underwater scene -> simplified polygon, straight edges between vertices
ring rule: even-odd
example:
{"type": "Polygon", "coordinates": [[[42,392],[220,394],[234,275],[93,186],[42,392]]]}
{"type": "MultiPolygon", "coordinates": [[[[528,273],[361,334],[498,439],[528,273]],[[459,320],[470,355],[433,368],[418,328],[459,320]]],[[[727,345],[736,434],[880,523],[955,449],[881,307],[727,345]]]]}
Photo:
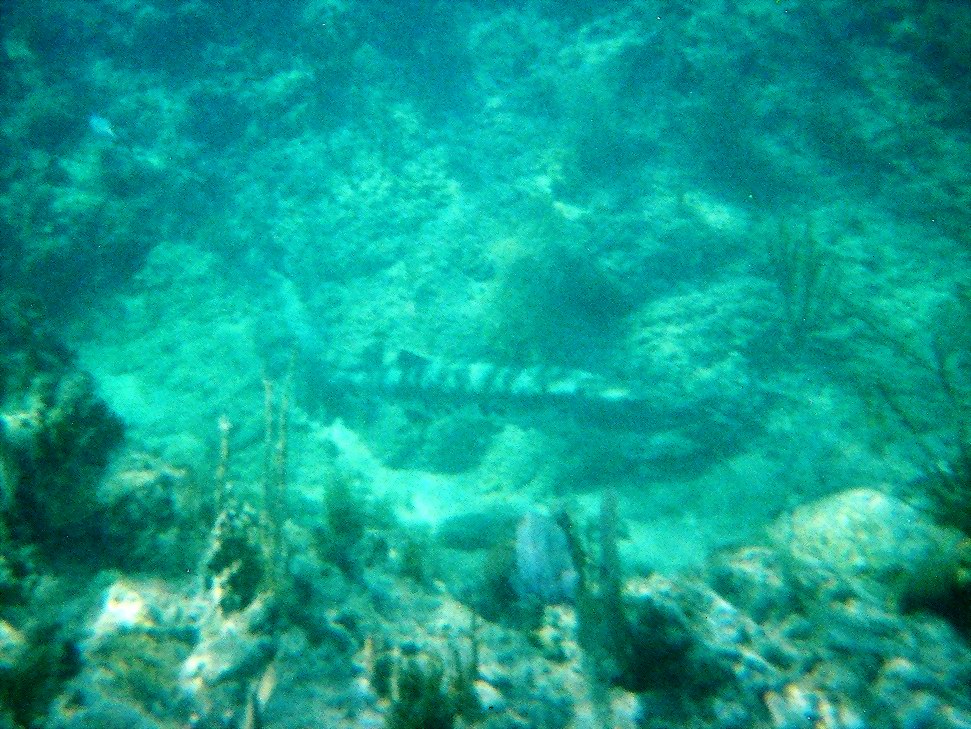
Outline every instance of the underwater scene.
{"type": "Polygon", "coordinates": [[[964,0],[524,0],[1,0],[0,34],[0,729],[971,729],[971,4],[964,0]]]}

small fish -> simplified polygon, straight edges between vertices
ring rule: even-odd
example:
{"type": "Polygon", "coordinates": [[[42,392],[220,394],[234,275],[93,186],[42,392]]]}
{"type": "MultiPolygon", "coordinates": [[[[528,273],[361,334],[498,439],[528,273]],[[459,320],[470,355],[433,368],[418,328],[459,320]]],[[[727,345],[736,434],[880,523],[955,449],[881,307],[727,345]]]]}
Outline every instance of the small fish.
{"type": "Polygon", "coordinates": [[[95,114],[91,114],[88,119],[88,124],[89,128],[94,135],[101,138],[111,140],[116,140],[118,136],[109,120],[101,115],[95,114]]]}

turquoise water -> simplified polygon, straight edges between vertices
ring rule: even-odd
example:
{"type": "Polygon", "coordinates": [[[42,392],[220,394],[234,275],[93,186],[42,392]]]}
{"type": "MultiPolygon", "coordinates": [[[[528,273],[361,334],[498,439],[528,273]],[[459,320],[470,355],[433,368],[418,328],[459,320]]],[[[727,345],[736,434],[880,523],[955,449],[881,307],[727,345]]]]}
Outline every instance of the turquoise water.
{"type": "Polygon", "coordinates": [[[0,7],[0,727],[625,727],[926,728],[971,726],[971,425],[971,5],[943,0],[865,4],[779,0],[567,3],[438,2],[10,0],[0,7]]]}

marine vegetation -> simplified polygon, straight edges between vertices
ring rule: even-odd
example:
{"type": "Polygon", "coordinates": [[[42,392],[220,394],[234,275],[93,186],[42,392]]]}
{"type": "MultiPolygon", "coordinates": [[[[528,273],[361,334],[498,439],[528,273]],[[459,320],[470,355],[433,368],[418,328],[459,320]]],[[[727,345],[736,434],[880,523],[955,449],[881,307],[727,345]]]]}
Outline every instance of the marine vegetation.
{"type": "Polygon", "coordinates": [[[385,729],[452,729],[461,720],[463,726],[474,725],[484,712],[473,686],[478,676],[477,640],[473,623],[470,645],[471,653],[463,658],[463,652],[457,644],[452,643],[447,657],[425,651],[410,654],[400,650],[382,657],[380,661],[385,672],[384,679],[376,683],[391,700],[391,706],[386,718],[385,729]]]}
{"type": "Polygon", "coordinates": [[[897,363],[897,370],[909,374],[893,380],[875,377],[867,372],[869,358],[862,363],[857,382],[870,407],[883,410],[908,434],[920,460],[923,473],[904,487],[908,497],[933,512],[939,522],[952,525],[971,536],[971,353],[971,286],[962,284],[946,294],[934,308],[932,325],[924,332],[907,331],[860,311],[853,314],[865,324],[863,336],[871,351],[884,352],[897,363]]]}
{"type": "Polygon", "coordinates": [[[769,274],[776,288],[781,305],[777,320],[785,344],[799,350],[812,345],[814,339],[824,334],[833,323],[840,306],[841,264],[834,245],[824,245],[810,220],[799,228],[787,221],[781,221],[774,232],[766,235],[766,250],[769,274]]]}
{"type": "Polygon", "coordinates": [[[422,658],[412,658],[405,660],[399,668],[394,686],[394,698],[385,729],[451,729],[455,724],[457,709],[450,695],[449,688],[445,680],[444,668],[439,661],[426,657],[422,658]]]}

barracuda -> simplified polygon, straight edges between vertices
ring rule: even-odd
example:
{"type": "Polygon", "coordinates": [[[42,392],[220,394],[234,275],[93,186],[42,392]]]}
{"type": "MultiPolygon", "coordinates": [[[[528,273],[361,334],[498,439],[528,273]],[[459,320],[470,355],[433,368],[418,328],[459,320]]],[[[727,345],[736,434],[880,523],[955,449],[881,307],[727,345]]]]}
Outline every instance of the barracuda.
{"type": "Polygon", "coordinates": [[[451,362],[406,351],[400,351],[352,366],[323,363],[317,374],[317,382],[337,394],[354,393],[415,400],[428,403],[476,403],[487,409],[498,408],[528,411],[557,410],[610,424],[633,425],[652,414],[651,402],[633,388],[585,370],[543,366],[520,368],[483,362],[451,362]]]}

